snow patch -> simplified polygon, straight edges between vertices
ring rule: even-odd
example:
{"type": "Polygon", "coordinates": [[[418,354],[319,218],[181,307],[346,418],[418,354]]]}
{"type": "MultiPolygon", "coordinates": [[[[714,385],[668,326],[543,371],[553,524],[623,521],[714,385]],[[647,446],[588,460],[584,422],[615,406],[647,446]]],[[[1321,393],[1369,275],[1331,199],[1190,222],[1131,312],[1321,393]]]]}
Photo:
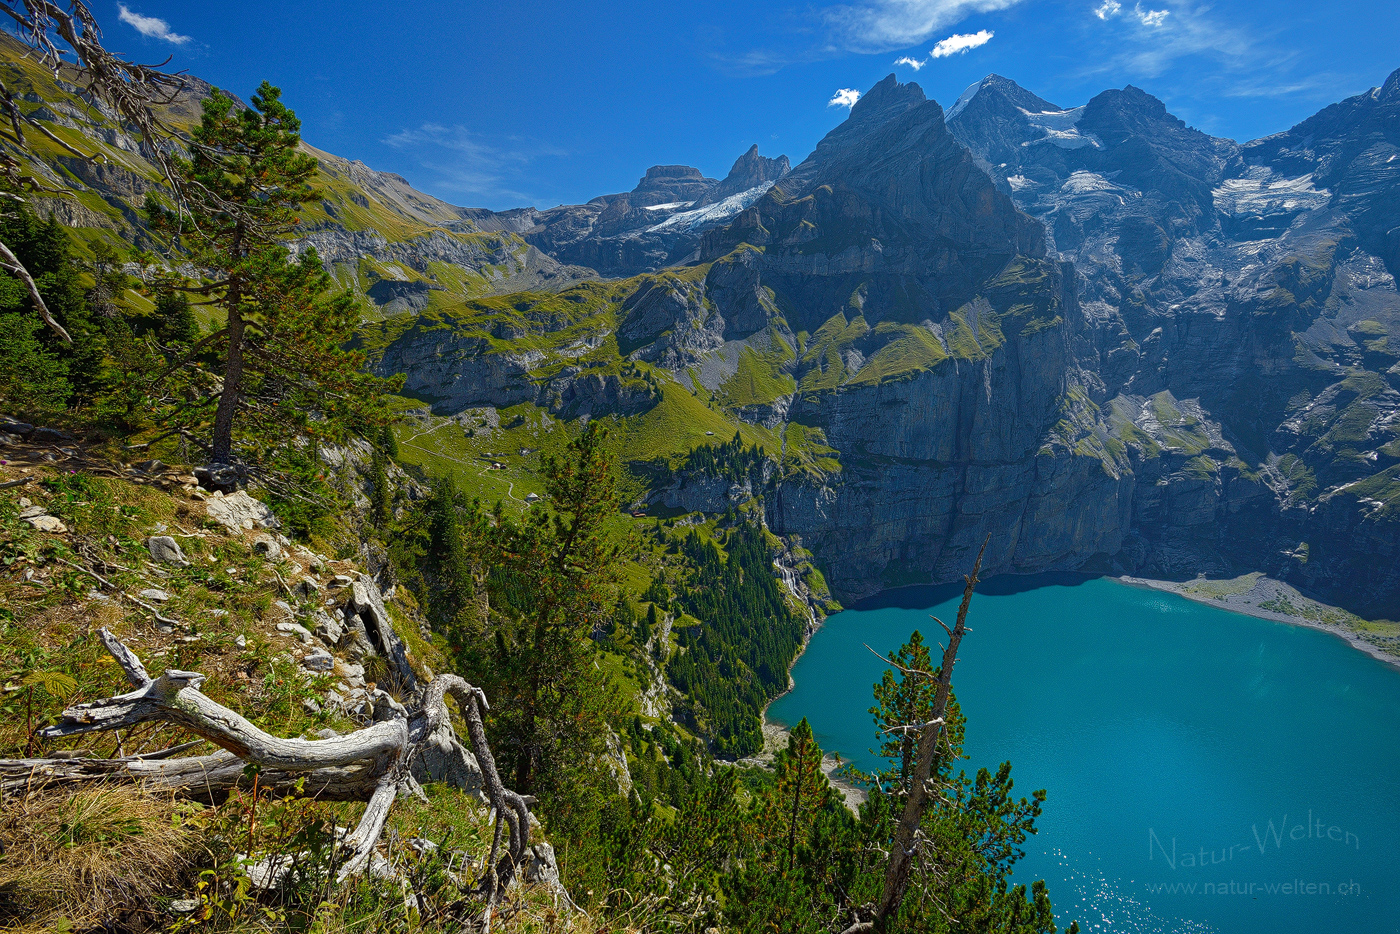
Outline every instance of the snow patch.
{"type": "Polygon", "coordinates": [[[1103,175],[1083,170],[1079,170],[1072,173],[1068,179],[1061,185],[1061,190],[1069,194],[1084,194],[1097,191],[1118,192],[1122,190],[1103,175]]]}
{"type": "Polygon", "coordinates": [[[1029,188],[1038,186],[1038,183],[1022,175],[1018,174],[1007,178],[1008,183],[1013,192],[1019,192],[1029,188]]]}
{"type": "Polygon", "coordinates": [[[656,205],[646,206],[645,209],[651,211],[660,211],[665,210],[672,211],[692,205],[694,201],[685,201],[683,202],[675,202],[656,205]]]}
{"type": "Polygon", "coordinates": [[[1276,173],[1268,167],[1256,166],[1250,168],[1243,177],[1225,180],[1213,193],[1215,205],[1222,213],[1232,216],[1290,213],[1321,208],[1330,201],[1331,193],[1326,189],[1315,189],[1312,174],[1290,178],[1276,173]]]}
{"type": "Polygon", "coordinates": [[[1041,130],[1044,134],[1041,138],[1023,143],[1025,145],[1042,142],[1047,142],[1060,148],[1072,150],[1091,146],[1097,149],[1103,149],[1102,141],[1094,134],[1081,132],[1076,125],[1084,114],[1085,106],[1081,106],[1063,111],[1031,112],[1022,108],[1018,108],[1032,126],[1041,130]]]}
{"type": "Polygon", "coordinates": [[[736,215],[747,208],[772,187],[774,181],[769,181],[760,185],[728,197],[716,203],[694,210],[676,213],[648,229],[652,232],[678,229],[691,231],[720,222],[736,215]]]}
{"type": "Polygon", "coordinates": [[[986,79],[984,78],[968,87],[945,113],[945,123],[961,113],[981,89],[986,79]]]}

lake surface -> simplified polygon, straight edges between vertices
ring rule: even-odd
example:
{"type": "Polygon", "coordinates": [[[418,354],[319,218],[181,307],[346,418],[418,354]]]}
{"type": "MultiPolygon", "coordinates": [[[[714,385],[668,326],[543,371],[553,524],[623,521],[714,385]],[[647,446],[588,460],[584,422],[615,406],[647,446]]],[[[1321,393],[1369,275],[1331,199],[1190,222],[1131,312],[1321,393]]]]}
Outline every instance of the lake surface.
{"type": "MultiPolygon", "coordinates": [[[[970,772],[1009,760],[1018,793],[1047,788],[1049,799],[1015,877],[1019,883],[1045,878],[1061,929],[1075,919],[1086,932],[1262,934],[1393,934],[1400,931],[1400,671],[1323,632],[1242,616],[1165,593],[1098,579],[1043,574],[1032,578],[998,578],[978,584],[952,685],[968,720],[963,767],[970,772]]],[[[891,652],[916,629],[941,646],[943,633],[929,613],[953,624],[961,588],[929,587],[890,591],[828,619],[794,669],[795,688],[770,707],[770,719],[788,725],[807,715],[822,746],[867,769],[876,765],[871,688],[887,666],[863,647],[891,652]]]]}

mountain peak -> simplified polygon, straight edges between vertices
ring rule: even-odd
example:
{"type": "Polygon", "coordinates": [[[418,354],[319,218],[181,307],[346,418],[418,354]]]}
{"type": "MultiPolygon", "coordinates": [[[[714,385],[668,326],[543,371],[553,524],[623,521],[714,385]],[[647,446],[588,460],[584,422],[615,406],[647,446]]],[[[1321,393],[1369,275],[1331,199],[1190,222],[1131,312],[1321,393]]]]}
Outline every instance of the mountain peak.
{"type": "Polygon", "coordinates": [[[990,109],[998,109],[999,105],[1007,105],[1033,113],[1062,111],[1061,107],[1039,97],[1021,86],[1011,79],[992,73],[967,88],[945,114],[945,121],[950,121],[961,115],[974,100],[990,109]]]}
{"type": "Polygon", "coordinates": [[[645,175],[629,195],[630,207],[642,207],[659,204],[698,200],[717,184],[717,180],[705,177],[699,169],[685,165],[658,165],[648,168],[645,175]]]}
{"type": "Polygon", "coordinates": [[[708,192],[700,201],[701,205],[717,202],[731,195],[750,190],[767,182],[774,182],[790,172],[790,164],[786,154],[772,159],[759,155],[759,147],[755,144],[736,160],[726,178],[708,192]]]}
{"type": "Polygon", "coordinates": [[[1390,74],[1382,86],[1378,98],[1381,100],[1389,102],[1400,102],[1400,67],[1390,74]]]}
{"type": "Polygon", "coordinates": [[[915,82],[904,84],[899,83],[895,74],[891,73],[859,98],[851,110],[849,120],[862,119],[879,112],[897,108],[902,110],[925,102],[927,99],[921,87],[915,82]]]}

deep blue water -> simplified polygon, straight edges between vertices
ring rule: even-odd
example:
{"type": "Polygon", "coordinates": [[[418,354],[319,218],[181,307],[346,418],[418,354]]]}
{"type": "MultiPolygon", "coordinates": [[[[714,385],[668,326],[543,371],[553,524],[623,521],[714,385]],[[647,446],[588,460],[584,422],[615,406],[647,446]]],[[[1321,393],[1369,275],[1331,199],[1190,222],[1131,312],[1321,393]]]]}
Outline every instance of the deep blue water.
{"type": "MultiPolygon", "coordinates": [[[[1176,596],[1101,579],[1043,575],[984,581],[973,601],[952,685],[968,721],[963,766],[970,772],[1011,760],[1017,792],[1047,789],[1046,807],[1015,876],[1020,883],[1045,878],[1061,929],[1074,919],[1088,932],[1263,934],[1395,934],[1400,931],[1400,671],[1325,633],[1234,614],[1176,596]]],[[[917,629],[941,645],[942,632],[929,613],[952,625],[960,592],[952,588],[909,588],[889,592],[828,619],[794,669],[795,689],[771,705],[770,718],[788,725],[807,715],[821,744],[866,769],[875,765],[871,688],[886,666],[862,645],[888,653],[917,629]]]]}

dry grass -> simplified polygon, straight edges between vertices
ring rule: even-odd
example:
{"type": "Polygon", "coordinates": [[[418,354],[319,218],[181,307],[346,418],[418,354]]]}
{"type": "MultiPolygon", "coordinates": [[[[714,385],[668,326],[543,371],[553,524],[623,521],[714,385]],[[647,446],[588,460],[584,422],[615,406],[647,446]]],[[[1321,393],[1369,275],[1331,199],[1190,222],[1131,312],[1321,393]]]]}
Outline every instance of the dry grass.
{"type": "Polygon", "coordinates": [[[156,795],[127,784],[85,787],[67,794],[35,792],[7,800],[0,815],[0,918],[12,932],[47,930],[63,918],[73,929],[116,925],[139,929],[159,914],[153,899],[175,892],[172,886],[181,881],[195,836],[179,822],[179,806],[168,796],[156,795]]]}

